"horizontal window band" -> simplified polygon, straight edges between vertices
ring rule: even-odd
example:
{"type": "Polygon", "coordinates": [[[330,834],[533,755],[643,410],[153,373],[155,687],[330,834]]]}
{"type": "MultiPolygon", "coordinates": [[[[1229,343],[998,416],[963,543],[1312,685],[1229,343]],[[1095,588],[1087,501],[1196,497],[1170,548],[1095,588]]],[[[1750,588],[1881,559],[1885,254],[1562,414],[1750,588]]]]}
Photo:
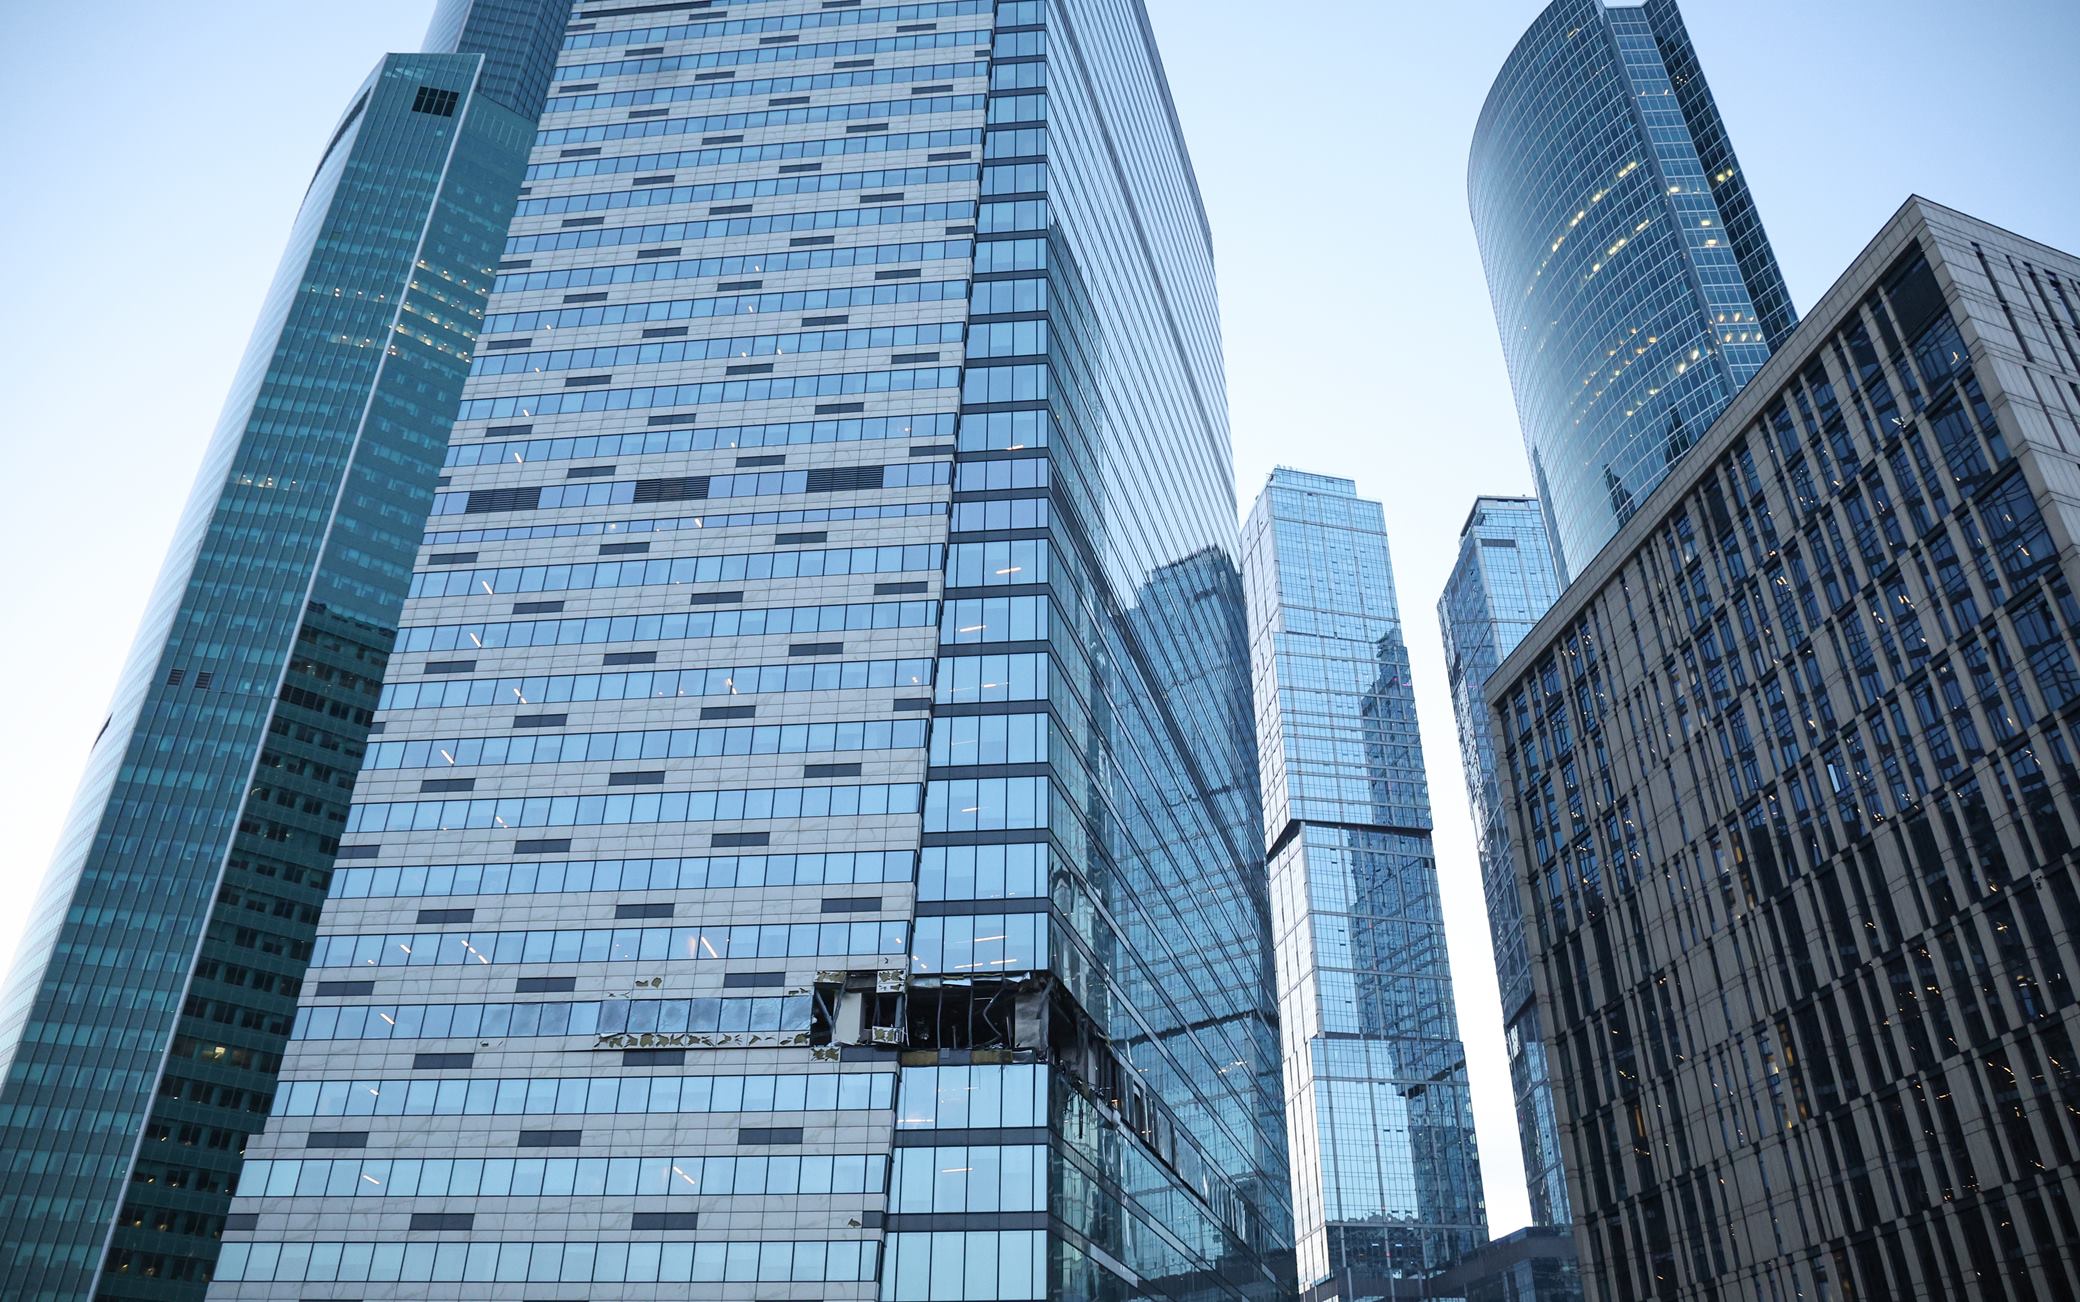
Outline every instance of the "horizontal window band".
{"type": "Polygon", "coordinates": [[[395,683],[386,688],[379,708],[390,712],[463,706],[580,704],[605,701],[712,697],[857,689],[930,687],[934,671],[930,658],[907,658],[898,660],[796,661],[766,665],[717,666],[490,679],[460,679],[395,683]]]}
{"type": "MultiPolygon", "coordinates": [[[[743,1112],[847,1112],[889,1108],[894,1101],[894,1072],[825,1072],[738,1075],[604,1076],[552,1078],[399,1078],[311,1080],[281,1083],[276,1117],[340,1116],[342,1108],[354,1107],[356,1116],[372,1115],[378,1100],[392,1100],[401,1116],[534,1116],[557,1115],[729,1114],[743,1112]]],[[[250,1161],[246,1169],[264,1178],[269,1172],[250,1161]]],[[[356,1190],[361,1197],[388,1196],[356,1190]]],[[[367,1131],[344,1132],[366,1138],[367,1131]]]]}
{"type": "MultiPolygon", "coordinates": [[[[951,464],[896,463],[745,472],[626,480],[608,480],[575,476],[579,481],[494,489],[453,490],[436,493],[428,527],[452,524],[455,517],[557,509],[814,493],[872,492],[887,489],[944,486],[951,481],[951,464]]],[[[603,545],[600,556],[648,553],[651,541],[603,545]]]]}
{"type": "MultiPolygon", "coordinates": [[[[742,136],[702,142],[703,147],[651,153],[606,155],[599,147],[564,148],[555,159],[529,164],[523,178],[528,183],[663,170],[780,162],[783,176],[792,168],[821,167],[823,159],[980,145],[983,140],[982,127],[943,127],[939,129],[894,133],[885,122],[876,129],[848,127],[845,135],[744,145],[742,136]]],[[[661,134],[685,134],[666,131],[632,134],[625,132],[618,138],[648,139],[661,134]]]]}
{"type": "Polygon", "coordinates": [[[1047,898],[987,898],[970,900],[917,900],[915,907],[915,917],[998,915],[1012,913],[1045,913],[1050,911],[1051,903],[1047,898]]]}
{"type": "Polygon", "coordinates": [[[885,1216],[884,1226],[888,1233],[951,1232],[993,1232],[1044,1231],[1049,1228],[1049,1215],[1045,1212],[931,1213],[890,1213],[885,1216]]]}
{"type": "Polygon", "coordinates": [[[1045,842],[1044,829],[991,829],[959,832],[927,832],[923,834],[921,844],[924,848],[989,845],[1029,844],[1045,842]]]}
{"type": "MultiPolygon", "coordinates": [[[[957,415],[948,410],[929,410],[850,420],[814,420],[690,428],[648,428],[620,433],[508,438],[490,429],[484,441],[451,443],[443,466],[449,469],[486,464],[507,465],[533,462],[710,451],[734,452],[757,447],[784,447],[916,438],[948,438],[954,435],[957,415]]],[[[693,426],[694,415],[652,417],[652,425],[693,426]]],[[[531,433],[532,426],[515,427],[521,437],[531,433]]]]}
{"type": "MultiPolygon", "coordinates": [[[[599,191],[546,198],[521,198],[516,208],[515,217],[554,215],[573,212],[613,211],[622,208],[726,202],[733,200],[852,191],[882,185],[972,185],[979,169],[975,163],[965,162],[839,173],[835,172],[703,184],[671,185],[657,184],[645,189],[599,191]]],[[[885,197],[891,201],[901,201],[904,192],[894,192],[885,197]]],[[[711,208],[711,217],[722,210],[711,208]]]]}
{"type": "MultiPolygon", "coordinates": [[[[332,898],[380,899],[462,895],[493,896],[654,890],[686,890],[911,882],[918,853],[907,845],[904,849],[701,857],[353,867],[336,870],[332,898]]],[[[573,977],[518,977],[520,993],[569,991],[573,977]]],[[[374,994],[374,981],[325,981],[319,994],[347,996],[374,994]]]]}
{"type": "Polygon", "coordinates": [[[913,1147],[1044,1145],[1050,1143],[1051,1135],[1048,1127],[942,1128],[920,1128],[903,1126],[900,1121],[892,1136],[893,1145],[898,1148],[913,1147]]]}
{"type": "Polygon", "coordinates": [[[477,570],[430,570],[412,576],[409,597],[499,597],[516,593],[579,593],[601,589],[635,589],[762,578],[836,578],[850,574],[895,574],[944,568],[944,552],[937,543],[901,543],[884,547],[823,547],[798,551],[735,551],[713,555],[648,555],[639,559],[608,559],[551,566],[507,566],[477,570]]]}
{"type": "MultiPolygon", "coordinates": [[[[644,1243],[623,1241],[493,1241],[428,1241],[421,1245],[306,1239],[226,1243],[219,1257],[214,1279],[223,1283],[297,1283],[307,1279],[357,1284],[375,1274],[385,1281],[416,1285],[439,1281],[498,1284],[497,1296],[550,1296],[539,1291],[515,1293],[505,1285],[514,1280],[561,1281],[565,1290],[584,1296],[583,1287],[598,1282],[620,1293],[623,1283],[672,1286],[667,1296],[702,1296],[708,1285],[688,1294],[685,1284],[724,1277],[731,1245],[720,1241],[689,1242],[683,1252],[643,1253],[644,1243]],[[374,1265],[392,1255],[399,1256],[395,1267],[374,1265]],[[420,1246],[434,1250],[421,1254],[413,1250],[420,1246]]],[[[751,1267],[753,1278],[780,1286],[803,1279],[870,1284],[877,1279],[880,1248],[877,1243],[845,1240],[781,1241],[761,1241],[751,1267]]],[[[406,1296],[436,1295],[407,1290],[406,1296]]]]}
{"type": "MultiPolygon", "coordinates": [[[[940,657],[944,659],[955,659],[973,656],[1016,654],[1049,654],[1057,648],[1045,641],[999,642],[941,642],[940,657]]],[[[992,597],[1005,595],[1006,589],[987,589],[983,590],[965,590],[969,594],[966,598],[949,591],[949,600],[980,599],[982,593],[987,591],[992,597]]]]}
{"type": "MultiPolygon", "coordinates": [[[[867,718],[813,723],[542,733],[533,735],[489,734],[375,742],[364,755],[363,772],[591,762],[706,758],[732,756],[811,754],[916,749],[927,742],[924,722],[867,718]]],[[[703,719],[754,718],[755,705],[704,707],[703,719]]],[[[1032,713],[1030,705],[988,713],[1032,713]]]]}
{"type": "MultiPolygon", "coordinates": [[[[825,5],[822,12],[774,15],[721,22],[721,14],[703,15],[697,12],[713,8],[717,0],[680,0],[676,3],[651,3],[588,10],[581,16],[589,18],[669,12],[686,15],[689,20],[662,27],[599,30],[595,22],[574,23],[567,31],[593,34],[565,37],[564,50],[617,46],[640,42],[679,41],[764,32],[782,32],[797,40],[799,32],[883,23],[904,17],[941,18],[992,13],[994,0],[941,0],[890,7],[855,7],[855,0],[839,0],[825,5]]],[[[902,24],[896,31],[937,30],[937,21],[920,25],[902,24]]],[[[986,41],[989,33],[979,29],[975,34],[978,41],[986,41]]]]}
{"type": "MultiPolygon", "coordinates": [[[[472,378],[512,375],[541,375],[573,370],[722,361],[736,361],[724,374],[738,374],[750,365],[771,368],[775,363],[756,359],[876,349],[900,350],[935,344],[960,344],[969,328],[962,322],[928,322],[913,325],[865,326],[829,330],[663,340],[587,347],[481,354],[469,372],[472,378]]],[[[939,351],[924,353],[897,352],[892,361],[898,365],[940,361],[939,351]]]]}
{"type": "MultiPolygon", "coordinates": [[[[432,830],[633,825],[915,815],[921,808],[921,785],[914,783],[712,790],[684,790],[640,794],[486,798],[423,802],[370,803],[353,806],[350,830],[432,830]]],[[[514,853],[560,853],[570,849],[568,838],[516,841],[514,853]]]]}
{"type": "Polygon", "coordinates": [[[596,63],[559,65],[555,72],[555,82],[698,69],[724,69],[714,75],[734,75],[733,66],[902,52],[989,46],[991,34],[985,30],[958,30],[773,47],[764,45],[670,56],[633,57],[596,63]]]}
{"type": "Polygon", "coordinates": [[[1048,763],[1034,763],[958,765],[935,763],[930,766],[927,777],[931,780],[949,780],[1001,778],[1049,777],[1055,775],[1056,769],[1048,763]]]}
{"type": "Polygon", "coordinates": [[[720,381],[626,389],[599,388],[464,400],[456,417],[458,421],[632,410],[668,406],[779,401],[858,394],[905,393],[954,388],[960,381],[960,368],[928,367],[924,368],[720,381]]]}
{"type": "Polygon", "coordinates": [[[591,928],[566,930],[369,933],[336,933],[316,938],[312,968],[369,966],[410,967],[501,965],[557,961],[558,953],[570,954],[569,962],[721,962],[733,958],[825,958],[879,962],[907,952],[909,926],[893,920],[811,922],[696,926],[591,928]]]}

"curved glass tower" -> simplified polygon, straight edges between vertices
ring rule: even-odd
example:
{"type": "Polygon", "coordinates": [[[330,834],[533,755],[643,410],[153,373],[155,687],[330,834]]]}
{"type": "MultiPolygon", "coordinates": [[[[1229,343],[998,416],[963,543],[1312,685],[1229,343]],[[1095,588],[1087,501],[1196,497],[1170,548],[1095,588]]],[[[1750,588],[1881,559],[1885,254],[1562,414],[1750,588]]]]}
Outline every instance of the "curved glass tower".
{"type": "Polygon", "coordinates": [[[430,506],[571,0],[448,0],[422,52],[385,56],[355,95],[322,154],[99,736],[0,1002],[0,1262],[9,1299],[200,1299],[211,1278],[248,1137],[265,1123],[427,510],[430,506]]]}
{"type": "Polygon", "coordinates": [[[1505,61],[1480,117],[1470,155],[1469,202],[1540,499],[1563,579],[1599,550],[1796,323],[1794,309],[1674,0],[1554,0],[1505,61]]]}

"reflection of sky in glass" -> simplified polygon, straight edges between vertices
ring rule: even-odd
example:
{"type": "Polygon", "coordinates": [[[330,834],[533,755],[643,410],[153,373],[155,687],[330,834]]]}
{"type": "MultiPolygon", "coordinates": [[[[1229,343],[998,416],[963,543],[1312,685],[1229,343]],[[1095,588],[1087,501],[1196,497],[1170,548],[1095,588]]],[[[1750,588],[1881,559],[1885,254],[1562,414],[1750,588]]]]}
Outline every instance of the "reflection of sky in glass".
{"type": "Polygon", "coordinates": [[[1787,292],[1673,0],[1606,9],[1598,0],[1556,0],[1527,31],[1496,79],[1475,136],[1469,178],[1472,212],[1535,479],[1566,573],[1586,564],[1759,366],[1793,322],[1787,292]]]}
{"type": "Polygon", "coordinates": [[[1536,1224],[1567,1222],[1569,1209],[1545,1050],[1532,990],[1528,946],[1483,684],[1558,596],[1559,585],[1542,516],[1533,498],[1478,498],[1461,535],[1459,557],[1437,606],[1465,778],[1477,833],[1482,880],[1504,1014],[1504,1028],[1518,1132],[1536,1224]]]}
{"type": "Polygon", "coordinates": [[[1463,1055],[1457,1034],[1412,687],[1380,506],[1356,497],[1351,481],[1280,469],[1251,513],[1244,540],[1269,866],[1301,1284],[1347,1274],[1360,1292],[1385,1286],[1365,1280],[1420,1277],[1487,1237],[1463,1055]]]}
{"type": "Polygon", "coordinates": [[[411,522],[428,509],[505,225],[533,117],[472,93],[482,62],[470,52],[388,55],[341,109],[310,184],[98,738],[0,1015],[0,1087],[22,1115],[70,1107],[78,1080],[102,1079],[101,1097],[77,1127],[54,1127],[15,1149],[0,1220],[10,1259],[38,1266],[11,1282],[32,1294],[86,1294],[103,1259],[119,1270],[198,1269],[216,1253],[196,1239],[171,1247],[151,1228],[168,1208],[223,1210],[231,1181],[162,1168],[196,1160],[138,1142],[139,1134],[210,1127],[230,1153],[263,1121],[244,1101],[270,1092],[282,1043],[279,995],[207,956],[246,946],[247,915],[227,902],[294,889],[268,913],[278,969],[291,989],[316,915],[308,881],[323,881],[349,787],[294,756],[299,743],[328,752],[323,768],[360,753],[374,682],[389,651],[417,550],[411,522]],[[157,1089],[163,1055],[190,1040],[209,1045],[214,1088],[205,1095],[157,1089]],[[111,1006],[133,1010],[130,1030],[109,1035],[111,1006]],[[220,1026],[235,1019],[242,1035],[226,1042],[220,1026]]]}

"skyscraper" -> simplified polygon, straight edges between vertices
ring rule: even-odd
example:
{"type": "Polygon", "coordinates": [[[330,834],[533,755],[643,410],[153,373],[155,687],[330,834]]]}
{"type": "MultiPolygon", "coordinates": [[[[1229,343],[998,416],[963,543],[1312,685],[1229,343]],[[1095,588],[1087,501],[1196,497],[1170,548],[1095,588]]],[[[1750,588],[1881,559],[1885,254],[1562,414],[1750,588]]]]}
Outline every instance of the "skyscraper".
{"type": "Polygon", "coordinates": [[[788,1291],[826,1299],[1273,1298],[1285,1289],[1290,1237],[1244,624],[1210,238],[1139,0],[952,0],[874,7],[780,0],[735,12],[588,6],[574,15],[418,565],[296,1029],[213,1296],[360,1296],[380,1288],[510,1297],[520,1281],[594,1298],[788,1291]]]}
{"type": "Polygon", "coordinates": [[[1674,0],[1554,0],[1515,47],[1498,76],[1475,129],[1468,179],[1471,210],[1534,477],[1563,580],[1585,567],[1790,330],[1796,317],[1739,165],[1674,0]]]}
{"type": "Polygon", "coordinates": [[[1880,232],[1686,459],[1488,681],[1512,836],[1532,918],[1532,965],[1555,1067],[1563,1147],[1588,1283],[1610,1298],[1818,1297],[2031,1299],[2069,1296],[2080,1271],[2080,1060],[2074,1052],[2080,911],[2080,509],[2071,490],[2080,422],[2080,259],[1914,198],[1880,232]]]}
{"type": "Polygon", "coordinates": [[[1279,999],[1299,1285],[1308,1300],[1427,1296],[1428,1278],[1488,1239],[1468,1083],[1456,1022],[1414,702],[1381,506],[1357,497],[1352,481],[1281,468],[1275,471],[1244,526],[1244,560],[1279,999]]]}
{"type": "Polygon", "coordinates": [[[1533,1223],[1542,1226],[1569,1223],[1570,1212],[1553,1111],[1550,1076],[1531,980],[1527,942],[1483,687],[1488,678],[1556,599],[1560,587],[1537,501],[1520,497],[1478,497],[1461,532],[1458,556],[1437,607],[1469,801],[1477,832],[1482,879],[1504,1018],[1504,1032],[1533,1223]]]}
{"type": "Polygon", "coordinates": [[[354,97],[322,155],[97,742],[0,1005],[0,1228],[10,1297],[199,1297],[209,1274],[246,1136],[263,1123],[415,550],[489,290],[569,0],[445,3],[423,53],[386,56],[354,97]]]}

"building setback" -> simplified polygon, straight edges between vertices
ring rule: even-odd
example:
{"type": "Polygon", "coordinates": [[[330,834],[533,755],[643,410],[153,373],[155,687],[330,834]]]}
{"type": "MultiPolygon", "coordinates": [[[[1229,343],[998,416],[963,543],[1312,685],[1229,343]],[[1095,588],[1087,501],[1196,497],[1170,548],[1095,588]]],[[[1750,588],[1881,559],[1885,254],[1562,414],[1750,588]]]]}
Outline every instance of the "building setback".
{"type": "Polygon", "coordinates": [[[1468,176],[1470,208],[1538,492],[1562,579],[1581,571],[1795,325],[1795,314],[1743,174],[1674,0],[1554,0],[1533,23],[1500,70],[1475,129],[1468,176]]]}
{"type": "Polygon", "coordinates": [[[1241,587],[1210,240],[1140,0],[953,0],[885,6],[782,0],[721,10],[585,5],[573,16],[423,545],[301,1005],[272,1114],[248,1164],[213,1298],[799,1296],[825,1299],[1276,1298],[1288,1286],[1290,1231],[1241,587]]]}
{"type": "Polygon", "coordinates": [[[1572,1231],[1568,1226],[1535,1225],[1524,1227],[1492,1241],[1439,1276],[1433,1285],[1433,1296],[1463,1298],[1465,1302],[1581,1302],[1582,1294],[1572,1231]]]}
{"type": "Polygon", "coordinates": [[[2066,1295],[2080,1272],[2080,1057],[2076,1059],[2080,694],[2074,635],[2080,624],[2080,259],[1916,198],[1891,220],[1617,539],[1581,575],[1489,683],[1538,990],[1557,1072],[1563,1145],[1588,1286],[1604,1298],[1696,1299],[1757,1296],[2023,1299],[2066,1295]]]}
{"type": "Polygon", "coordinates": [[[1502,1003],[1505,1041],[1533,1224],[1539,1227],[1569,1224],[1571,1214],[1554,1113],[1549,1064],[1531,980],[1529,950],[1484,690],[1488,678],[1554,602],[1560,588],[1538,503],[1532,498],[1482,497],[1477,499],[1461,532],[1458,556],[1437,607],[1469,801],[1477,832],[1482,881],[1502,1003]]]}
{"type": "Polygon", "coordinates": [[[1488,1239],[1464,1052],[1458,1037],[1413,692],[1381,506],[1357,497],[1353,481],[1282,468],[1274,472],[1244,526],[1244,557],[1277,976],[1300,1292],[1309,1300],[1428,1296],[1431,1278],[1488,1239]]]}
{"type": "Polygon", "coordinates": [[[321,157],[122,675],[0,1002],[0,1248],[11,1298],[199,1298],[209,1277],[247,1136],[264,1121],[416,547],[470,359],[569,0],[443,4],[422,53],[387,55],[356,94],[321,157]]]}

